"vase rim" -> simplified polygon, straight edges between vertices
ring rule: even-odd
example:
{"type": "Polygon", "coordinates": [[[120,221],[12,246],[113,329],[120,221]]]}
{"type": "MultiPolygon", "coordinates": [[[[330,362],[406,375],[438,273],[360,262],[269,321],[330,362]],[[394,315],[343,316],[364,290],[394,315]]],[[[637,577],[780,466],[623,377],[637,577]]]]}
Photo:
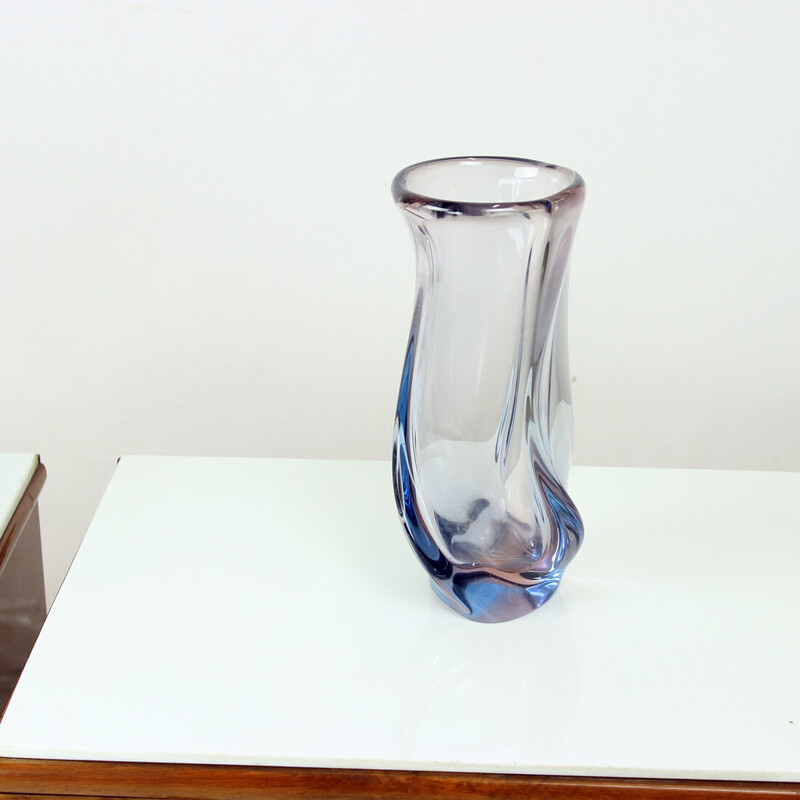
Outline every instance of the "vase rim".
{"type": "Polygon", "coordinates": [[[464,156],[433,159],[413,164],[399,171],[392,181],[392,194],[396,203],[406,207],[417,209],[427,216],[439,217],[449,215],[487,216],[506,213],[518,213],[538,207],[546,207],[561,203],[574,197],[582,198],[585,191],[583,179],[575,170],[542,161],[516,157],[490,156],[464,156]],[[534,177],[541,189],[508,199],[497,197],[481,197],[472,194],[460,195],[463,190],[426,192],[426,177],[432,173],[450,171],[454,175],[466,175],[465,170],[482,170],[506,168],[517,172],[504,183],[516,181],[517,187],[529,177],[534,177]]]}

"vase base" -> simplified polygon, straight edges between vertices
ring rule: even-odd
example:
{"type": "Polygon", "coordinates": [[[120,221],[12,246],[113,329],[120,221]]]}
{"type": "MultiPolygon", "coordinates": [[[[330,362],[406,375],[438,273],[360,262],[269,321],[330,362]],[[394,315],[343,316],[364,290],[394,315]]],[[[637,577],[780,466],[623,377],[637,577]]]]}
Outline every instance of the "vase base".
{"type": "Polygon", "coordinates": [[[492,623],[509,621],[525,615],[544,604],[553,594],[558,587],[562,576],[562,570],[553,572],[530,585],[520,585],[506,581],[486,572],[473,572],[455,573],[451,578],[444,580],[430,579],[431,586],[436,595],[448,606],[463,616],[475,622],[492,623]]]}

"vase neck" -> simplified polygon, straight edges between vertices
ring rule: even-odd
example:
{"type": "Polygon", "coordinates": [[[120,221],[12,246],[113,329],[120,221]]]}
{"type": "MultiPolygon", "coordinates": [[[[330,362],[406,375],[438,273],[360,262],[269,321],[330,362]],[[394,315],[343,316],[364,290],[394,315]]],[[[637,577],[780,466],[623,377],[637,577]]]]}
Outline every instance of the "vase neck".
{"type": "MultiPolygon", "coordinates": [[[[580,205],[572,203],[569,208],[554,209],[541,206],[495,216],[445,215],[427,220],[404,208],[416,244],[418,313],[416,333],[420,355],[415,373],[417,411],[427,422],[417,430],[420,448],[446,441],[483,443],[491,449],[502,473],[527,452],[532,424],[546,437],[561,404],[569,404],[569,381],[566,372],[566,343],[559,345],[559,308],[565,289],[569,249],[580,205]],[[535,397],[534,386],[552,377],[556,384],[551,392],[535,397]]],[[[557,472],[555,462],[566,460],[557,453],[554,462],[542,466],[557,472]]],[[[542,447],[541,452],[552,452],[552,448],[542,447]]]]}

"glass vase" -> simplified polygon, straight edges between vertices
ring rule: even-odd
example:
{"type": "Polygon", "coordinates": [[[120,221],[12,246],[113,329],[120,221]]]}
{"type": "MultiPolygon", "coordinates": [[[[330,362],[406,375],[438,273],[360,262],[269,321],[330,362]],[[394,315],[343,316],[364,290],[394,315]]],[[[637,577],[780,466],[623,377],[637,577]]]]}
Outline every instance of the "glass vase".
{"type": "Polygon", "coordinates": [[[414,311],[402,375],[395,422],[392,466],[396,502],[411,547],[429,574],[434,591],[448,606],[471,620],[488,623],[512,620],[540,606],[551,597],[584,538],[580,515],[565,489],[571,456],[572,417],[567,350],[567,271],[570,248],[585,194],[583,179],[570,169],[525,159],[470,157],[429,161],[404,168],[393,180],[392,193],[411,230],[416,250],[417,274],[414,311]]]}

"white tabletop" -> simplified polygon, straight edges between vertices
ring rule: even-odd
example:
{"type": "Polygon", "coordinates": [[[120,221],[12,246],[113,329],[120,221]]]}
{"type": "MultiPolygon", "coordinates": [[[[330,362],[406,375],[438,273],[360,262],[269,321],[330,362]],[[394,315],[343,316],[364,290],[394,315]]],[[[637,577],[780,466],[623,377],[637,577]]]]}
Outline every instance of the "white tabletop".
{"type": "Polygon", "coordinates": [[[4,532],[25,491],[29,484],[39,462],[38,457],[34,454],[20,454],[0,453],[0,536],[4,532]]]}
{"type": "Polygon", "coordinates": [[[570,488],[586,524],[586,542],[552,601],[526,617],[496,626],[465,621],[434,598],[397,522],[388,463],[284,460],[126,457],[121,461],[52,610],[0,726],[1,756],[297,766],[360,767],[580,775],[775,780],[800,780],[800,474],[596,468],[574,468],[570,488]]]}

